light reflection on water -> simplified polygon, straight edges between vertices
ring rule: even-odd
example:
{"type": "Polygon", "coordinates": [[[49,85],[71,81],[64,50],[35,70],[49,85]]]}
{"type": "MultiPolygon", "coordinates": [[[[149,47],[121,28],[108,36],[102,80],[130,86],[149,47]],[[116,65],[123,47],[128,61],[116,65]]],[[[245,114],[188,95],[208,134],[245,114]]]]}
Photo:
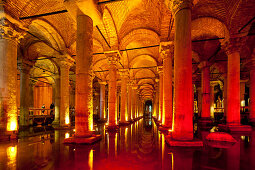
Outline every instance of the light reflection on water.
{"type": "Polygon", "coordinates": [[[230,148],[226,149],[212,148],[208,146],[201,148],[189,148],[169,147],[165,142],[165,135],[159,132],[154,122],[147,118],[127,126],[120,127],[119,132],[109,132],[105,131],[104,125],[98,126],[99,131],[102,135],[102,140],[92,145],[64,145],[63,141],[67,134],[72,135],[75,131],[55,131],[48,137],[41,138],[42,135],[34,137],[25,138],[13,144],[5,143],[0,143],[0,169],[91,169],[144,169],[148,170],[153,169],[237,169],[252,169],[249,167],[255,167],[254,153],[255,151],[255,132],[253,131],[251,135],[234,136],[238,142],[230,148]]]}

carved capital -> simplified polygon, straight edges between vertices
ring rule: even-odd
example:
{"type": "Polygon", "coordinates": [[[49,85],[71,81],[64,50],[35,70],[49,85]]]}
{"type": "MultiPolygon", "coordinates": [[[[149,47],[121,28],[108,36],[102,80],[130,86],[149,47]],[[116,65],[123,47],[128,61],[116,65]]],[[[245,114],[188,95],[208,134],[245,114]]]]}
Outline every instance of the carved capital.
{"type": "Polygon", "coordinates": [[[207,67],[210,67],[210,65],[208,61],[204,61],[200,62],[200,64],[198,66],[199,69],[203,69],[207,67]]]}
{"type": "Polygon", "coordinates": [[[160,74],[160,76],[163,72],[163,66],[158,66],[157,69],[158,74],[160,74]]]}
{"type": "Polygon", "coordinates": [[[129,70],[127,69],[119,69],[119,73],[121,77],[125,78],[129,76],[129,70]]]}
{"type": "Polygon", "coordinates": [[[235,52],[239,52],[239,54],[243,45],[244,45],[245,39],[240,37],[236,37],[238,38],[230,38],[228,42],[224,42],[226,43],[222,45],[224,50],[225,50],[226,54],[229,55],[235,52]]]}
{"type": "Polygon", "coordinates": [[[17,31],[18,29],[19,31],[19,28],[10,22],[7,18],[3,17],[1,18],[0,19],[0,39],[6,39],[13,40],[19,42],[20,39],[24,37],[22,33],[17,31]]]}
{"type": "Polygon", "coordinates": [[[99,84],[102,85],[106,85],[108,83],[105,81],[100,81],[99,84]]]}
{"type": "Polygon", "coordinates": [[[18,65],[18,69],[21,71],[19,72],[27,73],[28,74],[33,66],[34,63],[27,60],[22,59],[20,61],[19,59],[18,65]]]}
{"type": "Polygon", "coordinates": [[[107,56],[108,62],[111,66],[112,65],[116,66],[118,63],[120,59],[120,56],[118,52],[114,51],[112,52],[105,52],[106,58],[107,56]]]}
{"type": "Polygon", "coordinates": [[[59,63],[60,68],[68,69],[74,64],[74,60],[70,55],[64,54],[66,55],[57,55],[57,59],[59,63]]]}
{"type": "Polygon", "coordinates": [[[179,11],[186,8],[191,8],[192,4],[192,0],[167,0],[165,1],[167,5],[174,15],[179,11]]]}

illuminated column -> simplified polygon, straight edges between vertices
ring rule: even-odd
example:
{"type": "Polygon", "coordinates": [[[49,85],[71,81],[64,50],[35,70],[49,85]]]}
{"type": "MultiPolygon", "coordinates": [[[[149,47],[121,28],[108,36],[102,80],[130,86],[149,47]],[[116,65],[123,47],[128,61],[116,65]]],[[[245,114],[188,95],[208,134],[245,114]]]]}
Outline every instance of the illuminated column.
{"type": "Polygon", "coordinates": [[[193,89],[192,82],[192,61],[191,38],[191,0],[171,0],[170,3],[174,16],[175,21],[175,25],[174,60],[174,95],[175,100],[174,125],[174,129],[172,135],[173,139],[178,140],[193,140],[193,109],[192,111],[193,106],[192,93],[193,89]]]}
{"type": "Polygon", "coordinates": [[[224,97],[224,117],[226,117],[227,113],[227,74],[224,74],[224,95],[223,93],[224,97]]]}
{"type": "Polygon", "coordinates": [[[156,105],[156,109],[155,107],[156,111],[156,119],[159,120],[159,90],[160,92],[159,87],[159,79],[155,79],[155,84],[156,98],[155,96],[156,100],[155,98],[156,102],[155,100],[156,105]]]}
{"type": "Polygon", "coordinates": [[[124,123],[130,119],[128,119],[127,106],[127,91],[128,75],[128,71],[126,68],[125,70],[121,70],[120,72],[121,78],[121,108],[120,119],[120,123],[124,123]]]}
{"type": "Polygon", "coordinates": [[[198,116],[201,116],[202,112],[202,92],[201,87],[199,87],[197,88],[198,96],[198,112],[200,115],[198,116]]]}
{"type": "Polygon", "coordinates": [[[136,94],[137,86],[134,84],[133,83],[132,90],[132,116],[134,120],[136,117],[136,104],[137,106],[136,100],[137,102],[136,94]]]}
{"type": "Polygon", "coordinates": [[[0,14],[1,18],[0,27],[0,68],[0,109],[0,127],[1,131],[5,132],[16,131],[18,130],[17,119],[17,105],[16,101],[17,95],[16,96],[17,82],[17,45],[20,34],[14,30],[11,26],[13,26],[11,22],[5,18],[5,14],[3,8],[4,8],[2,2],[0,5],[0,14]]]}
{"type": "Polygon", "coordinates": [[[30,75],[29,73],[32,67],[33,63],[29,63],[31,62],[24,60],[23,59],[19,65],[20,73],[20,114],[19,125],[20,129],[23,128],[27,128],[29,125],[29,115],[30,99],[31,96],[30,95],[30,75]]]}
{"type": "Polygon", "coordinates": [[[244,100],[245,92],[245,82],[247,81],[243,80],[240,80],[240,98],[241,106],[243,106],[244,108],[245,104],[245,98],[244,100]]]}
{"type": "Polygon", "coordinates": [[[233,42],[234,39],[231,39],[231,44],[228,45],[226,49],[226,53],[228,56],[228,64],[227,83],[227,97],[228,101],[227,108],[227,124],[230,125],[240,125],[240,48],[240,44],[236,41],[233,42]]]}
{"type": "MultiPolygon", "coordinates": [[[[207,62],[206,61],[202,61],[204,62],[201,62],[199,67],[202,69],[202,81],[201,79],[202,85],[202,110],[201,117],[202,121],[204,119],[210,120],[210,68],[207,62]]],[[[212,97],[213,95],[215,93],[212,93],[212,97]]]]}
{"type": "Polygon", "coordinates": [[[109,124],[108,128],[117,128],[117,122],[116,103],[117,97],[116,99],[117,93],[117,63],[119,59],[117,54],[108,54],[107,59],[108,57],[109,65],[109,80],[108,101],[108,110],[109,120],[109,124]]]}
{"type": "Polygon", "coordinates": [[[133,82],[129,81],[128,86],[128,121],[132,121],[133,117],[132,116],[132,83],[133,82]]]}
{"type": "Polygon", "coordinates": [[[70,125],[69,108],[69,70],[74,61],[70,56],[66,55],[67,56],[59,56],[62,57],[58,59],[62,60],[59,62],[60,70],[60,125],[61,127],[68,126],[70,125]]]}
{"type": "Polygon", "coordinates": [[[253,63],[253,65],[251,69],[250,70],[250,86],[249,90],[250,98],[250,120],[254,126],[255,124],[255,66],[254,68],[255,64],[254,60],[252,61],[253,63]]]}
{"type": "Polygon", "coordinates": [[[163,103],[162,125],[170,129],[172,128],[172,113],[173,115],[172,109],[173,111],[172,102],[172,57],[170,51],[171,50],[173,53],[173,49],[170,49],[171,48],[170,45],[162,43],[161,42],[161,46],[162,50],[161,53],[163,56],[163,97],[164,102],[163,103]]]}
{"type": "Polygon", "coordinates": [[[92,81],[91,68],[92,64],[93,42],[92,38],[93,30],[93,21],[89,16],[79,13],[77,15],[77,45],[76,49],[77,53],[76,60],[76,96],[75,105],[76,103],[75,110],[75,122],[76,136],[87,136],[91,134],[89,131],[93,130],[93,106],[92,85],[92,81]]]}
{"type": "Polygon", "coordinates": [[[106,82],[99,82],[100,86],[100,120],[102,120],[106,119],[105,106],[105,90],[106,82]]]}
{"type": "Polygon", "coordinates": [[[215,83],[212,82],[210,85],[210,114],[211,118],[214,118],[214,89],[215,83]]]}
{"type": "Polygon", "coordinates": [[[163,86],[164,88],[163,83],[163,70],[162,66],[160,66],[158,67],[159,79],[159,119],[157,119],[161,122],[159,123],[162,123],[163,109],[163,98],[164,100],[163,96],[164,98],[163,90],[163,86]]]}
{"type": "Polygon", "coordinates": [[[55,116],[54,120],[52,124],[53,126],[58,127],[60,124],[60,79],[59,75],[55,75],[57,76],[54,76],[55,82],[54,86],[55,100],[54,98],[55,102],[54,102],[55,104],[55,116]]]}

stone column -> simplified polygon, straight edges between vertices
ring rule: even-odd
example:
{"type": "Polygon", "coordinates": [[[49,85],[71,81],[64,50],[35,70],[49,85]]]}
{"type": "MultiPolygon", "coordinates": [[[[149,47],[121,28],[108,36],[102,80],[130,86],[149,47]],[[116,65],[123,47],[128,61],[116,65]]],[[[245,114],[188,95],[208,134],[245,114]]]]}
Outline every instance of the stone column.
{"type": "Polygon", "coordinates": [[[117,128],[117,111],[116,107],[117,97],[116,99],[117,93],[117,63],[119,59],[117,54],[108,54],[109,68],[109,84],[108,97],[108,106],[109,124],[108,129],[113,129],[117,128]]]}
{"type": "Polygon", "coordinates": [[[59,64],[60,68],[60,126],[62,127],[66,126],[70,126],[69,106],[69,70],[74,61],[70,56],[61,56],[60,60],[61,60],[59,64]]]}
{"type": "Polygon", "coordinates": [[[228,101],[227,110],[228,110],[227,115],[227,124],[232,125],[240,125],[240,51],[238,42],[234,41],[236,42],[230,42],[232,43],[227,46],[226,52],[228,56],[228,64],[227,83],[227,97],[228,101]]]}
{"type": "MultiPolygon", "coordinates": [[[[243,108],[245,105],[245,98],[244,100],[245,92],[245,82],[247,81],[243,80],[240,80],[240,98],[241,108],[243,104],[243,108]]],[[[245,108],[241,109],[242,112],[246,111],[245,110],[245,108]]]]}
{"type": "Polygon", "coordinates": [[[19,63],[20,75],[20,112],[19,127],[20,129],[27,128],[28,128],[30,124],[29,119],[29,115],[30,99],[31,95],[30,97],[30,75],[29,73],[33,65],[33,63],[28,62],[30,61],[22,60],[20,64],[19,63]]]}
{"type": "Polygon", "coordinates": [[[128,119],[127,104],[127,91],[128,75],[128,70],[126,69],[124,70],[120,70],[121,80],[121,109],[120,120],[120,124],[127,123],[128,119]]]}
{"type": "Polygon", "coordinates": [[[159,85],[159,79],[155,79],[155,84],[156,98],[155,96],[156,100],[155,98],[156,102],[155,100],[156,105],[156,109],[155,107],[156,111],[156,119],[159,120],[159,90],[160,92],[159,85]]]}
{"type": "MultiPolygon", "coordinates": [[[[3,4],[0,4],[0,12],[1,16],[0,21],[0,66],[0,121],[0,137],[8,132],[13,132],[18,130],[17,113],[17,105],[16,101],[17,95],[16,96],[17,90],[17,45],[20,34],[11,27],[13,26],[11,22],[5,18],[5,16],[3,4]]],[[[17,137],[14,134],[13,137],[17,137]]]]}
{"type": "Polygon", "coordinates": [[[55,98],[54,100],[55,100],[54,104],[55,102],[55,116],[54,120],[52,124],[55,127],[59,127],[60,123],[60,79],[59,75],[57,75],[53,78],[55,79],[54,90],[55,96],[54,94],[55,98]]]}
{"type": "Polygon", "coordinates": [[[172,136],[175,140],[193,140],[193,112],[192,107],[193,109],[192,90],[193,89],[192,82],[192,60],[191,37],[191,0],[171,0],[170,3],[173,13],[175,22],[175,26],[174,59],[174,83],[175,83],[174,87],[175,103],[174,124],[172,136]]]}
{"type": "Polygon", "coordinates": [[[224,77],[224,95],[223,93],[224,97],[224,116],[226,119],[227,111],[227,74],[225,74],[224,77]]]}
{"type": "MultiPolygon", "coordinates": [[[[202,85],[202,106],[201,121],[206,121],[210,120],[210,93],[210,67],[206,61],[204,61],[200,63],[199,67],[201,68],[202,72],[202,81],[201,79],[202,85]]],[[[213,95],[215,93],[212,93],[212,97],[213,95]]]]}
{"type": "Polygon", "coordinates": [[[102,121],[106,119],[106,115],[105,104],[105,90],[106,82],[99,82],[100,86],[100,120],[102,121]]]}
{"type": "Polygon", "coordinates": [[[93,33],[93,22],[90,17],[79,12],[77,15],[77,45],[76,49],[77,53],[76,60],[76,95],[75,118],[75,122],[76,136],[87,136],[92,134],[89,131],[93,130],[93,105],[92,86],[92,82],[91,67],[92,63],[93,43],[92,35],[93,33]]]}
{"type": "Polygon", "coordinates": [[[133,82],[129,81],[128,86],[128,121],[132,121],[133,117],[132,116],[132,83],[133,82]]]}
{"type": "Polygon", "coordinates": [[[201,87],[199,87],[197,88],[198,96],[198,111],[200,117],[202,114],[202,91],[201,87]]]}
{"type": "Polygon", "coordinates": [[[251,69],[250,70],[250,88],[249,92],[250,96],[250,117],[249,117],[251,122],[252,122],[253,125],[255,125],[255,66],[254,68],[255,64],[254,60],[253,63],[254,61],[254,65],[251,69]]]}
{"type": "Polygon", "coordinates": [[[168,129],[172,129],[172,118],[173,114],[172,109],[173,111],[172,102],[172,57],[170,51],[171,50],[173,55],[173,48],[170,47],[170,45],[162,43],[161,44],[161,49],[162,49],[161,53],[163,56],[163,97],[164,102],[163,103],[163,112],[162,121],[162,125],[168,129]]]}
{"type": "Polygon", "coordinates": [[[134,82],[132,89],[132,114],[133,120],[137,118],[136,115],[136,104],[137,106],[136,100],[137,102],[136,93],[137,87],[134,82]]]}
{"type": "Polygon", "coordinates": [[[158,67],[159,79],[159,119],[158,119],[160,123],[162,123],[163,109],[163,102],[164,96],[163,91],[164,93],[163,89],[164,85],[163,87],[163,67],[161,66],[158,67]]]}
{"type": "Polygon", "coordinates": [[[211,83],[210,86],[210,117],[213,118],[214,118],[214,103],[215,105],[214,100],[214,89],[215,83],[211,83]]]}

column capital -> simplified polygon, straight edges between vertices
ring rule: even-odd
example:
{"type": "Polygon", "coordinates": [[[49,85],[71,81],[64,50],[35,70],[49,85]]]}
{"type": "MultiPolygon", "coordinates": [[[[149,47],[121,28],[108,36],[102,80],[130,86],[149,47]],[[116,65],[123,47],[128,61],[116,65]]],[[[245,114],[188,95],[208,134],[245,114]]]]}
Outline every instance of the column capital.
{"type": "Polygon", "coordinates": [[[163,72],[163,66],[158,66],[157,69],[158,74],[160,74],[160,76],[163,72]]]}
{"type": "Polygon", "coordinates": [[[68,68],[68,69],[74,64],[74,60],[70,55],[66,54],[62,55],[57,55],[57,57],[56,57],[58,61],[58,63],[61,69],[62,68],[68,68]]]}
{"type": "Polygon", "coordinates": [[[129,75],[129,70],[127,69],[118,69],[119,73],[121,77],[128,77],[129,75]]]}
{"type": "Polygon", "coordinates": [[[7,15],[8,16],[1,17],[0,20],[0,39],[7,39],[12,40],[18,42],[20,41],[20,39],[24,38],[24,31],[17,26],[17,25],[12,23],[8,18],[7,20],[7,17],[13,20],[15,19],[13,19],[7,15]]]}
{"type": "Polygon", "coordinates": [[[100,81],[99,84],[102,85],[106,85],[108,83],[105,81],[100,81]]]}
{"type": "Polygon", "coordinates": [[[226,54],[229,55],[235,52],[239,52],[239,54],[243,45],[244,45],[245,39],[240,37],[235,37],[237,38],[230,38],[229,41],[226,42],[222,45],[224,50],[225,50],[226,54]]]}
{"type": "Polygon", "coordinates": [[[33,67],[34,63],[28,60],[22,59],[21,58],[18,62],[18,69],[22,72],[29,73],[30,69],[33,67]]]}
{"type": "Polygon", "coordinates": [[[192,4],[192,0],[169,0],[165,1],[167,6],[169,7],[174,15],[179,11],[186,8],[191,8],[192,4]]]}
{"type": "Polygon", "coordinates": [[[170,41],[166,42],[160,42],[160,44],[159,51],[162,56],[163,59],[167,57],[171,57],[169,56],[174,53],[174,45],[173,41],[170,41]]]}
{"type": "Polygon", "coordinates": [[[109,51],[103,53],[106,55],[106,56],[110,65],[115,65],[115,67],[118,63],[120,59],[120,55],[118,51],[110,51],[108,52],[109,51]]]}
{"type": "Polygon", "coordinates": [[[207,67],[210,67],[210,65],[208,61],[201,61],[198,66],[198,68],[203,69],[207,67]]]}

